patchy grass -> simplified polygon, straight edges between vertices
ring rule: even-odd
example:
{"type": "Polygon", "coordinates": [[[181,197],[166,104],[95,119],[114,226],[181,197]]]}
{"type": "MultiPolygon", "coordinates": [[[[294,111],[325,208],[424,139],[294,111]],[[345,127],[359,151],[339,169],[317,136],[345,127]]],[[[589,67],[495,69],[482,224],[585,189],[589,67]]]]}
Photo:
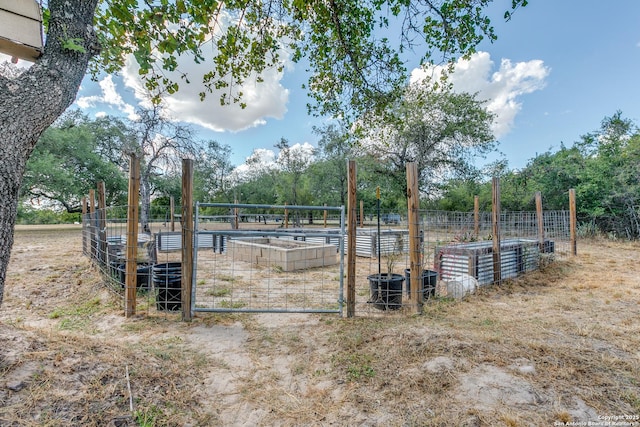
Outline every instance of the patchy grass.
{"type": "Polygon", "coordinates": [[[220,286],[216,286],[216,287],[209,289],[205,292],[205,296],[216,297],[222,297],[230,295],[231,291],[231,289],[227,287],[220,286]]]}
{"type": "Polygon", "coordinates": [[[78,254],[81,249],[78,229],[42,230],[18,232],[7,280],[5,300],[0,312],[0,374],[6,387],[0,389],[0,425],[94,426],[113,425],[168,426],[177,425],[254,425],[515,426],[597,421],[599,416],[636,416],[640,414],[640,322],[640,267],[637,261],[640,244],[616,242],[579,242],[579,257],[549,263],[537,271],[494,287],[486,287],[460,301],[436,297],[425,304],[422,316],[406,316],[399,312],[365,312],[352,319],[313,314],[200,314],[190,323],[179,322],[179,314],[143,314],[126,320],[120,299],[104,289],[94,268],[78,254]]]}

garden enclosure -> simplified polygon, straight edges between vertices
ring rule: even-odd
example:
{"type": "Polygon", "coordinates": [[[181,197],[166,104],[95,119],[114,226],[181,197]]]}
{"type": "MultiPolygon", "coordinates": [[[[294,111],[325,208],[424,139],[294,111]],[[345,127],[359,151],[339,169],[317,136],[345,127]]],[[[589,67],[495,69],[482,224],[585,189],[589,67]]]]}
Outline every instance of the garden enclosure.
{"type": "Polygon", "coordinates": [[[391,308],[413,307],[418,292],[420,301],[435,297],[459,296],[446,283],[461,277],[472,277],[478,286],[501,282],[540,267],[540,263],[575,253],[575,236],[571,211],[501,212],[452,212],[416,210],[413,220],[417,246],[412,246],[411,213],[392,213],[400,218],[398,223],[382,224],[378,219],[391,212],[351,212],[340,207],[193,203],[192,228],[185,227],[184,212],[177,214],[174,206],[153,207],[147,232],[128,237],[131,207],[96,207],[90,196],[83,218],[83,252],[94,259],[116,291],[123,296],[123,304],[127,312],[126,290],[132,291],[139,304],[135,310],[162,312],[187,309],[190,316],[199,311],[274,312],[325,312],[342,314],[347,306],[347,314],[386,315],[391,308]],[[371,284],[370,276],[381,272],[401,275],[400,289],[383,289],[380,295],[377,281],[371,284]],[[184,249],[192,250],[191,275],[185,270],[184,249]],[[424,271],[415,276],[420,288],[411,295],[411,271],[424,271]],[[171,280],[175,290],[160,292],[171,280]],[[500,243],[496,258],[496,233],[500,243]],[[190,276],[188,286],[184,285],[184,276],[190,276]],[[380,304],[381,295],[391,299],[380,304]],[[420,270],[415,270],[415,259],[420,263],[420,270]],[[189,293],[185,307],[185,287],[189,293]],[[351,314],[348,308],[349,301],[353,304],[351,314]],[[127,262],[135,264],[127,269],[127,262]]]}

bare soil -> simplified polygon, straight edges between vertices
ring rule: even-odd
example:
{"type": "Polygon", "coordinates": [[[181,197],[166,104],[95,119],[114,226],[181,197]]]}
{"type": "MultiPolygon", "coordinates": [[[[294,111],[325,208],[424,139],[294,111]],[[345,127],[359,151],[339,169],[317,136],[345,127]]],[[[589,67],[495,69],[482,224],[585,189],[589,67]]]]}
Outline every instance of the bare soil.
{"type": "Polygon", "coordinates": [[[123,316],[122,297],[105,286],[99,273],[82,254],[79,227],[18,227],[0,315],[0,426],[252,426],[256,425],[483,426],[608,425],[640,424],[640,244],[606,241],[578,242],[579,257],[557,261],[543,269],[496,287],[486,287],[462,300],[436,299],[425,305],[422,316],[408,316],[399,312],[361,313],[353,319],[313,314],[269,314],[199,315],[190,323],[181,322],[178,314],[158,314],[149,310],[129,320],[123,316]]]}

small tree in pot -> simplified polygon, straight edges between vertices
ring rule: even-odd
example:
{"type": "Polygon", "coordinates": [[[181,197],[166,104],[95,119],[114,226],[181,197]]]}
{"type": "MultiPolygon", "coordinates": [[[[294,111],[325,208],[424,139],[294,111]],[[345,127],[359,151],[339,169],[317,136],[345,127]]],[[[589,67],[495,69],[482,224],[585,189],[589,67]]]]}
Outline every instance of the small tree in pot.
{"type": "MultiPolygon", "coordinates": [[[[404,276],[393,272],[395,264],[404,251],[404,237],[400,231],[396,236],[392,252],[386,256],[387,272],[383,273],[372,274],[367,277],[370,285],[371,297],[368,302],[373,304],[375,308],[383,310],[398,309],[402,306],[402,289],[404,280],[404,276]]],[[[380,241],[378,238],[378,256],[380,256],[380,241]]]]}

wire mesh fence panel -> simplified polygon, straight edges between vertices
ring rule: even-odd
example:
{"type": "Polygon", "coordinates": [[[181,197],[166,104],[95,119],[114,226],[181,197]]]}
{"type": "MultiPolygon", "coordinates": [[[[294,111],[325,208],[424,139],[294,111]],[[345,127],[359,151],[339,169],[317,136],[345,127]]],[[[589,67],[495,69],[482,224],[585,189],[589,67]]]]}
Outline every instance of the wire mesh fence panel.
{"type": "Polygon", "coordinates": [[[138,232],[134,239],[128,239],[127,220],[129,206],[115,206],[83,215],[83,253],[91,258],[96,266],[101,270],[106,284],[111,291],[120,298],[121,307],[125,310],[125,297],[128,286],[135,286],[136,304],[136,312],[141,313],[160,312],[167,313],[180,310],[180,287],[174,279],[168,286],[177,286],[177,292],[169,293],[178,301],[163,302],[162,298],[166,298],[167,292],[161,289],[160,271],[154,271],[154,267],[168,263],[181,263],[181,250],[162,253],[156,250],[156,236],[173,228],[167,219],[169,208],[162,206],[154,206],[147,221],[138,223],[138,230],[148,230],[144,232],[138,232]],[[126,263],[128,253],[134,254],[135,266],[128,274],[126,263]]]}
{"type": "Polygon", "coordinates": [[[342,208],[332,207],[316,207],[221,204],[196,204],[196,268],[193,290],[194,311],[253,312],[322,312],[341,313],[342,308],[343,272],[343,249],[344,217],[342,208]],[[330,221],[324,211],[339,212],[337,220],[330,221]],[[228,210],[231,215],[205,215],[207,211],[223,212],[228,210]]]}
{"type": "MultiPolygon", "coordinates": [[[[195,263],[192,287],[193,311],[342,312],[346,240],[344,208],[246,205],[197,204],[194,239],[195,263]]],[[[419,211],[420,258],[422,271],[417,290],[425,301],[440,296],[460,296],[479,286],[503,281],[536,269],[547,262],[570,254],[569,211],[544,211],[541,230],[536,212],[504,212],[500,214],[500,247],[496,252],[491,213],[419,211]]],[[[110,288],[120,297],[125,309],[126,286],[136,286],[136,310],[140,313],[169,313],[181,310],[182,240],[181,224],[169,220],[180,216],[172,215],[168,207],[154,206],[146,223],[137,223],[140,231],[130,243],[127,234],[127,205],[86,214],[83,218],[83,251],[102,271],[110,288]],[[135,268],[127,274],[126,253],[135,253],[135,268]]],[[[407,215],[402,212],[364,212],[358,219],[354,261],[356,265],[356,312],[371,315],[387,315],[408,304],[412,297],[409,293],[411,278],[407,215]]]]}
{"type": "Polygon", "coordinates": [[[356,233],[356,313],[372,316],[397,313],[408,300],[408,284],[406,277],[409,264],[409,232],[406,213],[400,213],[393,211],[382,210],[373,212],[367,211],[358,222],[356,233]]]}
{"type": "Polygon", "coordinates": [[[472,213],[425,211],[422,213],[424,236],[424,259],[439,275],[438,294],[459,297],[481,286],[489,284],[498,284],[503,281],[534,270],[556,258],[569,255],[570,240],[569,211],[548,211],[543,213],[541,229],[536,212],[502,212],[499,217],[498,240],[494,239],[494,226],[491,213],[481,212],[476,216],[472,213]]]}
{"type": "MultiPolygon", "coordinates": [[[[500,217],[500,234],[499,252],[494,248],[492,214],[488,212],[458,212],[421,210],[419,216],[422,274],[418,291],[426,302],[437,296],[460,297],[481,286],[497,283],[537,269],[542,265],[558,257],[568,256],[570,247],[569,211],[548,211],[543,213],[543,230],[539,229],[537,212],[501,212],[500,217]],[[500,273],[498,277],[494,276],[497,269],[500,273]]],[[[378,214],[367,213],[364,221],[358,229],[357,260],[357,285],[358,311],[371,313],[388,313],[410,303],[410,264],[408,246],[409,233],[405,215],[401,215],[401,221],[392,224],[382,221],[388,216],[388,212],[381,212],[378,219],[378,214]],[[381,283],[376,275],[392,273],[395,281],[389,284],[381,283]]]]}

